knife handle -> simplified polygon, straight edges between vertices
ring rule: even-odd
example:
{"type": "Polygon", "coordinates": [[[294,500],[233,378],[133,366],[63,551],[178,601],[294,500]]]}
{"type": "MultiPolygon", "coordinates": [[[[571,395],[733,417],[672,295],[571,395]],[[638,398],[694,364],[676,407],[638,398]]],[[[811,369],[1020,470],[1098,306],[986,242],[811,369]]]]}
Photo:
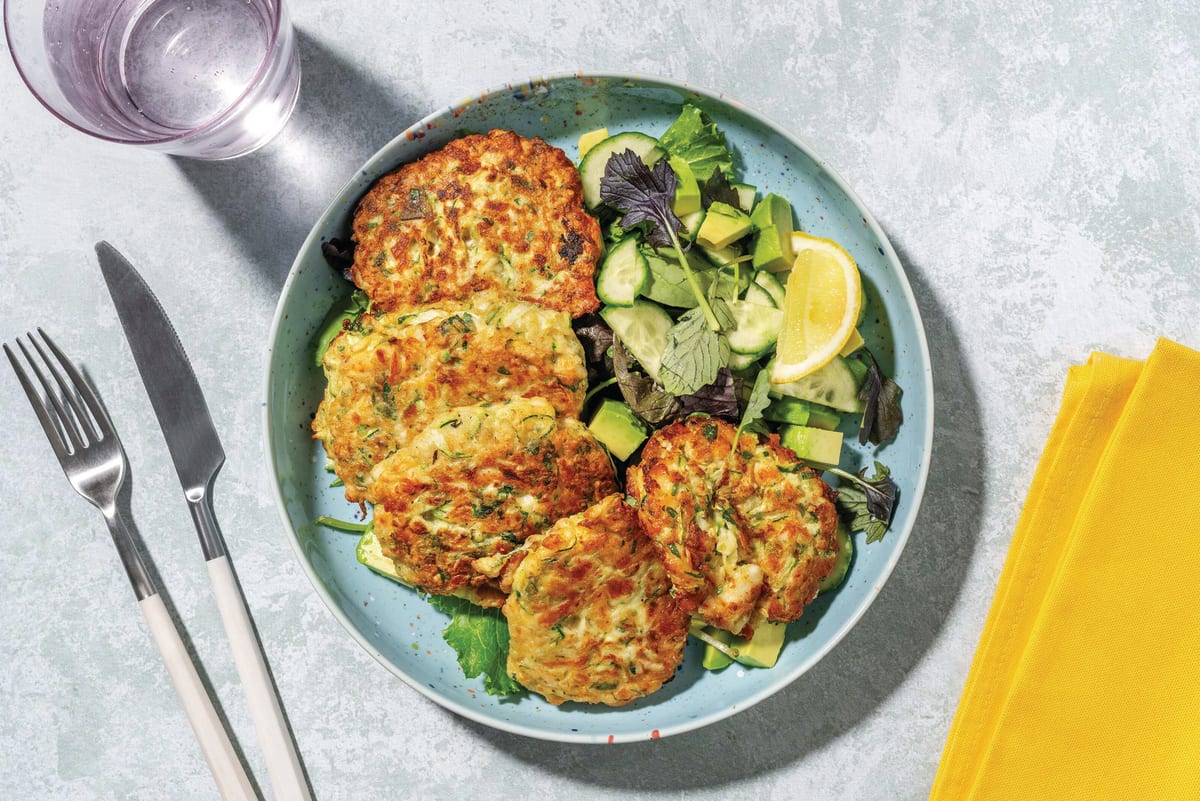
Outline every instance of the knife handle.
{"type": "Polygon", "coordinates": [[[311,796],[295,744],[287,725],[257,637],[254,631],[245,602],[227,555],[221,555],[206,562],[219,609],[231,647],[272,786],[276,798],[289,801],[311,801],[311,796]]]}
{"type": "Polygon", "coordinates": [[[257,797],[239,758],[187,651],[176,627],[165,607],[160,595],[156,593],[140,599],[139,604],[221,795],[225,801],[257,801],[257,797]]]}

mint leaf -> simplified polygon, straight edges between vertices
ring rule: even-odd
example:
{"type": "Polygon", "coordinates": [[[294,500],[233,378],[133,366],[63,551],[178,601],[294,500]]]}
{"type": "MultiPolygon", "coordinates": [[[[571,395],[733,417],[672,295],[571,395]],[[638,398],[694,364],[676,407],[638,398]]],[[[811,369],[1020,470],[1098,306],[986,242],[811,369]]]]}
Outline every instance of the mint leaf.
{"type": "Polygon", "coordinates": [[[843,479],[842,485],[838,487],[838,507],[848,519],[851,530],[866,532],[868,544],[881,540],[889,529],[898,494],[898,488],[891,478],[889,469],[876,460],[874,464],[875,474],[870,478],[866,478],[867,468],[855,474],[836,468],[828,470],[843,479]]]}
{"type": "Polygon", "coordinates": [[[859,444],[871,443],[878,446],[893,441],[903,420],[903,416],[900,401],[902,390],[897,383],[883,374],[871,352],[863,348],[862,352],[868,361],[868,371],[858,397],[866,403],[858,435],[859,444]]]}
{"type": "Polygon", "coordinates": [[[649,168],[635,152],[628,149],[610,157],[601,180],[601,201],[624,213],[619,224],[624,228],[631,228],[642,223],[650,223],[646,241],[657,247],[670,247],[676,240],[681,223],[670,208],[678,180],[665,159],[658,162],[653,169],[649,168]]]}
{"type": "Polygon", "coordinates": [[[498,608],[482,608],[464,599],[451,596],[429,595],[428,600],[436,609],[452,616],[452,620],[443,632],[443,638],[456,652],[459,665],[467,678],[484,677],[484,690],[491,695],[505,695],[523,692],[524,688],[507,674],[509,635],[507,622],[498,608]]]}
{"type": "Polygon", "coordinates": [[[730,351],[727,339],[709,326],[701,309],[692,309],[681,316],[675,326],[670,330],[659,370],[659,378],[664,389],[669,393],[676,396],[690,395],[717,379],[720,369],[728,363],[730,351]]]}
{"type": "Polygon", "coordinates": [[[699,107],[686,103],[680,115],[659,139],[659,145],[671,155],[687,161],[698,181],[706,182],[717,168],[728,174],[733,174],[733,160],[724,135],[699,107]]]}

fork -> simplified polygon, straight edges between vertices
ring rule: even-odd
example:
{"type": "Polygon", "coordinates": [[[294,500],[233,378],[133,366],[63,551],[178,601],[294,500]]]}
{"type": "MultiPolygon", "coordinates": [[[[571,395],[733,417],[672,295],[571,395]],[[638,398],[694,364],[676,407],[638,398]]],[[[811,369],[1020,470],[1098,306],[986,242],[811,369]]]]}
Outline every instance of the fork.
{"type": "Polygon", "coordinates": [[[26,335],[37,359],[18,337],[16,344],[43,391],[38,390],[7,343],[2,346],[70,483],[78,494],[98,508],[104,517],[139,604],[224,801],[255,801],[257,796],[157,588],[136,549],[128,525],[116,502],[128,470],[128,460],[112,423],[92,386],[41,328],[36,329],[44,346],[31,334],[26,335]]]}

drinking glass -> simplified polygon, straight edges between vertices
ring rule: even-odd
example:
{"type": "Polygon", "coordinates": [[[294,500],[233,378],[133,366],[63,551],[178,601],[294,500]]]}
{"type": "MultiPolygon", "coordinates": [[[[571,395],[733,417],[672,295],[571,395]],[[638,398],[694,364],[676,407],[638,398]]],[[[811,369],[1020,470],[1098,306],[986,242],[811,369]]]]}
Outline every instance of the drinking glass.
{"type": "Polygon", "coordinates": [[[24,82],[43,105],[63,122],[100,139],[193,158],[224,159],[246,154],[268,142],[285,125],[297,99],[301,76],[294,34],[283,0],[3,0],[5,32],[10,53],[24,82]]]}

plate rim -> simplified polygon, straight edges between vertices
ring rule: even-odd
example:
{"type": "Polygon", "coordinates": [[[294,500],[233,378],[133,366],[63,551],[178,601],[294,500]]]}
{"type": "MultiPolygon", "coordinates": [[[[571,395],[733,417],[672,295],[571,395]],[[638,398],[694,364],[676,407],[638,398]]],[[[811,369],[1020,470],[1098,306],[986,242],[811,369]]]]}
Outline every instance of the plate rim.
{"type": "Polygon", "coordinates": [[[926,488],[932,454],[935,403],[932,368],[924,322],[904,266],[878,221],[846,181],[802,139],[769,117],[724,94],[674,79],[641,73],[575,71],[551,73],[520,81],[502,83],[430,112],[375,150],[340,188],[314,223],[297,251],[281,289],[269,331],[269,347],[262,378],[262,431],[272,496],[297,561],[323,603],[355,641],[382,666],[413,689],[440,706],[477,723],[506,732],[551,742],[609,744],[657,739],[702,728],[750,708],[794,683],[839,644],[873,605],[897,565],[917,521],[926,488]],[[866,598],[814,653],[775,682],[740,702],[664,727],[612,735],[549,731],[489,716],[431,689],[404,672],[369,642],[339,606],[310,563],[288,513],[278,474],[272,427],[271,391],[276,337],[285,317],[284,303],[297,276],[303,254],[311,252],[333,215],[341,211],[348,192],[383,151],[417,141],[430,124],[459,108],[495,94],[512,91],[523,86],[536,87],[566,81],[582,81],[591,79],[633,83],[672,89],[732,107],[790,143],[821,168],[852,203],[882,247],[884,258],[896,273],[905,302],[913,312],[926,401],[922,414],[928,422],[908,525],[895,534],[899,540],[866,598]]]}

